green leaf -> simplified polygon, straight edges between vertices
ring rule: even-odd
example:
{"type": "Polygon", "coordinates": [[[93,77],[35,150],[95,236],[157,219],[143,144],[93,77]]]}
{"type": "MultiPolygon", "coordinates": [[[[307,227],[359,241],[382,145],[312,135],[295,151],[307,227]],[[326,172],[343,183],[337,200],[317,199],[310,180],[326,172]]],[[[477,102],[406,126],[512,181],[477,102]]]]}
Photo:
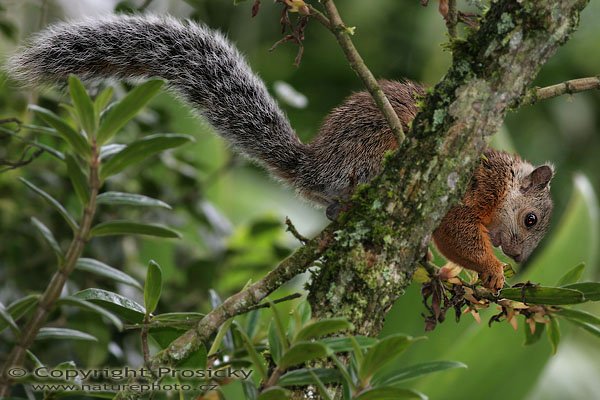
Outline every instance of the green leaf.
{"type": "Polygon", "coordinates": [[[327,389],[324,384],[320,379],[311,369],[308,370],[316,385],[319,391],[321,398],[327,400],[332,400],[332,398],[328,392],[327,389]]]}
{"type": "Polygon", "coordinates": [[[162,288],[162,271],[159,265],[154,260],[150,260],[147,271],[147,274],[144,289],[144,301],[146,312],[148,315],[155,311],[159,301],[162,288]]]}
{"type": "Polygon", "coordinates": [[[528,323],[524,323],[525,341],[524,345],[531,345],[539,341],[545,329],[545,324],[536,322],[535,325],[535,329],[534,333],[531,333],[531,329],[529,324],[528,323]]]}
{"type": "MultiPolygon", "coordinates": [[[[32,294],[16,300],[7,306],[6,310],[14,321],[16,321],[24,315],[36,305],[40,297],[40,294],[32,294]]],[[[7,321],[0,319],[0,332],[10,325],[8,325],[7,321]]]]}
{"type": "Polygon", "coordinates": [[[296,342],[286,351],[285,351],[281,357],[279,365],[280,369],[284,369],[313,360],[319,359],[327,356],[328,350],[326,346],[318,342],[296,342]]]}
{"type": "Polygon", "coordinates": [[[47,203],[51,205],[54,209],[58,211],[60,215],[64,218],[73,231],[76,231],[79,227],[77,223],[74,219],[62,205],[50,195],[35,185],[24,178],[20,177],[19,179],[29,188],[37,194],[41,196],[47,203]]]}
{"type": "Polygon", "coordinates": [[[88,310],[94,312],[103,316],[107,318],[119,331],[123,331],[123,325],[121,321],[117,316],[105,309],[89,301],[83,300],[76,297],[68,296],[57,299],[57,304],[59,305],[63,304],[64,305],[73,306],[88,310]]]}
{"type": "Polygon", "coordinates": [[[354,326],[345,318],[332,318],[328,319],[324,319],[312,322],[302,328],[297,334],[294,341],[304,341],[325,336],[344,330],[353,330],[354,326]]]}
{"type": "Polygon", "coordinates": [[[280,361],[283,350],[282,344],[277,329],[276,322],[272,319],[269,325],[268,336],[268,341],[269,347],[273,361],[278,365],[280,361]]]}
{"type": "Polygon", "coordinates": [[[57,131],[61,136],[71,147],[77,153],[88,158],[91,154],[91,148],[86,139],[66,122],[58,116],[49,110],[35,105],[30,105],[29,108],[33,111],[43,120],[57,130],[57,131]]]}
{"type": "Polygon", "coordinates": [[[580,263],[562,276],[557,283],[556,286],[564,286],[569,284],[576,283],[581,277],[585,269],[585,263],[580,263]]]}
{"type": "Polygon", "coordinates": [[[290,398],[290,394],[287,390],[277,386],[273,386],[266,389],[258,395],[258,400],[284,400],[290,398]]]}
{"type": "MultiPolygon", "coordinates": [[[[16,337],[20,334],[20,330],[16,323],[10,314],[1,302],[0,303],[0,324],[10,327],[16,337]]],[[[0,333],[3,329],[5,328],[0,328],[0,333]]]]}
{"type": "Polygon", "coordinates": [[[108,86],[99,93],[96,97],[94,101],[94,110],[96,115],[100,115],[101,111],[104,110],[109,103],[113,96],[114,91],[112,86],[108,86]]]}
{"type": "Polygon", "coordinates": [[[586,301],[600,301],[600,282],[581,282],[579,283],[571,284],[564,287],[564,288],[569,289],[576,290],[580,292],[584,295],[586,301]]]}
{"type": "Polygon", "coordinates": [[[205,346],[202,343],[196,351],[195,351],[188,357],[181,362],[177,364],[178,369],[182,370],[185,369],[196,369],[194,370],[206,369],[208,359],[207,356],[207,351],[205,346]]]}
{"type": "Polygon", "coordinates": [[[283,352],[287,351],[289,347],[289,340],[286,333],[283,323],[276,306],[272,303],[270,303],[270,308],[273,314],[273,321],[275,324],[277,334],[282,351],[283,352]]]}
{"type": "Polygon", "coordinates": [[[552,348],[552,354],[556,354],[560,340],[560,330],[559,326],[558,319],[551,316],[547,331],[547,335],[552,348]]]}
{"type": "Polygon", "coordinates": [[[374,376],[372,382],[372,386],[389,386],[394,387],[409,380],[433,373],[450,369],[461,368],[468,368],[465,364],[459,362],[447,361],[434,361],[432,362],[427,362],[400,368],[395,368],[392,373],[381,376],[374,376]]]}
{"type": "Polygon", "coordinates": [[[72,184],[75,191],[82,204],[86,204],[89,200],[90,192],[87,178],[79,165],[73,156],[68,153],[65,157],[66,167],[67,165],[67,172],[72,184]]]}
{"type": "Polygon", "coordinates": [[[427,396],[423,395],[423,394],[413,390],[409,389],[404,389],[392,387],[377,387],[361,392],[362,393],[353,399],[358,400],[387,400],[410,399],[421,399],[426,400],[427,396]]]}
{"type": "Polygon", "coordinates": [[[64,259],[64,255],[59,245],[51,231],[40,221],[34,217],[32,217],[31,220],[32,223],[35,227],[41,234],[45,241],[53,250],[61,263],[64,259]]]}
{"type": "Polygon", "coordinates": [[[213,343],[209,351],[209,356],[215,354],[219,349],[223,340],[228,332],[233,321],[231,318],[221,325],[213,343]]]}
{"type": "Polygon", "coordinates": [[[596,316],[585,311],[567,308],[564,308],[556,312],[556,315],[563,317],[569,320],[573,320],[594,325],[600,325],[600,318],[596,316]]]}
{"type": "Polygon", "coordinates": [[[150,156],[171,148],[177,147],[194,139],[191,136],[178,134],[155,134],[136,141],[130,144],[124,149],[105,162],[101,169],[100,177],[104,179],[120,172],[129,166],[137,163],[150,156]]]}
{"type": "Polygon", "coordinates": [[[87,333],[72,329],[62,328],[54,328],[46,327],[40,329],[35,339],[36,340],[46,340],[63,339],[72,340],[93,341],[97,342],[99,340],[97,338],[87,333]]]}
{"type": "Polygon", "coordinates": [[[108,111],[101,122],[100,126],[98,130],[97,140],[99,144],[103,144],[109,140],[130,120],[157,94],[165,81],[156,80],[150,80],[138,86],[132,90],[122,99],[114,104],[108,111]]]}
{"type": "Polygon", "coordinates": [[[35,147],[43,150],[47,152],[59,160],[64,161],[65,157],[63,153],[51,147],[33,140],[28,139],[24,137],[20,136],[16,133],[10,130],[0,127],[0,131],[21,141],[35,147]]]}
{"type": "Polygon", "coordinates": [[[244,394],[246,400],[257,400],[258,396],[258,390],[256,386],[252,380],[248,379],[249,380],[242,380],[241,382],[244,394]]]}
{"type": "Polygon", "coordinates": [[[97,126],[95,108],[94,110],[94,105],[85,88],[79,79],[74,75],[70,75],[68,79],[69,90],[73,104],[80,122],[84,130],[90,138],[95,136],[97,126]]]}
{"type": "Polygon", "coordinates": [[[245,332],[240,328],[236,329],[239,333],[250,358],[255,368],[257,369],[261,379],[266,380],[268,379],[268,375],[266,366],[266,362],[262,356],[256,350],[255,346],[250,340],[245,332]]]}
{"type": "Polygon", "coordinates": [[[592,334],[600,338],[600,327],[587,323],[579,321],[580,320],[569,320],[569,321],[578,326],[582,328],[592,334]]]}
{"type": "Polygon", "coordinates": [[[519,287],[502,289],[500,293],[500,297],[512,300],[525,302],[531,304],[557,305],[576,304],[586,301],[583,293],[569,288],[561,288],[537,286],[530,286],[523,288],[519,287]]]}
{"type": "Polygon", "coordinates": [[[144,318],[146,309],[134,301],[119,294],[101,289],[94,288],[90,288],[78,292],[72,295],[74,297],[90,301],[99,305],[118,315],[124,319],[136,323],[140,323],[144,318]]]}
{"type": "Polygon", "coordinates": [[[116,205],[126,205],[148,207],[160,207],[168,209],[171,209],[171,206],[164,202],[147,196],[135,194],[116,192],[107,192],[100,194],[97,198],[97,204],[116,205]]]}
{"type": "Polygon", "coordinates": [[[326,384],[342,382],[342,374],[337,369],[331,368],[303,368],[290,371],[281,376],[277,383],[281,386],[304,386],[312,384],[314,381],[312,374],[318,376],[321,381],[326,384]]]}
{"type": "Polygon", "coordinates": [[[99,276],[105,277],[118,282],[135,287],[141,290],[143,288],[138,281],[129,275],[119,270],[109,266],[97,260],[89,258],[79,258],[76,264],[76,269],[88,272],[93,273],[99,276]]]}
{"type": "Polygon", "coordinates": [[[168,238],[179,238],[181,237],[179,233],[167,227],[161,225],[140,223],[122,220],[116,220],[98,224],[91,229],[90,234],[91,237],[115,235],[129,235],[134,234],[168,238]]]}
{"type": "MultiPolygon", "coordinates": [[[[319,342],[325,344],[329,349],[335,353],[344,352],[349,352],[354,350],[354,347],[352,341],[349,337],[333,337],[329,338],[320,339],[319,342]]],[[[372,346],[378,342],[377,338],[373,338],[364,336],[354,336],[354,338],[361,348],[367,348],[372,346]]]]}
{"type": "Polygon", "coordinates": [[[397,334],[386,337],[370,348],[365,355],[363,362],[360,366],[358,376],[363,385],[366,386],[373,375],[383,367],[400,355],[414,340],[411,336],[397,334]]]}

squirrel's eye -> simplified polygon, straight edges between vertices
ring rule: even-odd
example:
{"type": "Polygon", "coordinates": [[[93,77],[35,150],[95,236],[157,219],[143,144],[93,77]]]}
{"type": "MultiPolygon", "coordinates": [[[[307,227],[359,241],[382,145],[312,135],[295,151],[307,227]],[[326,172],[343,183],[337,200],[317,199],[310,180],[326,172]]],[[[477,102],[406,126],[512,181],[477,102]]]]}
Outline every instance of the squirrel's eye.
{"type": "Polygon", "coordinates": [[[524,222],[526,227],[530,228],[530,227],[534,226],[537,222],[537,216],[533,213],[528,213],[525,218],[524,222]]]}

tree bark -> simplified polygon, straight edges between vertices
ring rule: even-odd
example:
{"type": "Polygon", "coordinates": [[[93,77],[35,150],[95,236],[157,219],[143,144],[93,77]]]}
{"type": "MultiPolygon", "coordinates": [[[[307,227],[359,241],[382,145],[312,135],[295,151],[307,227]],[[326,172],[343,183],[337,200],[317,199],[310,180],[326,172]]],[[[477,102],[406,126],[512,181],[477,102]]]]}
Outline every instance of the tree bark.
{"type": "Polygon", "coordinates": [[[495,133],[502,123],[511,106],[518,103],[540,68],[562,43],[566,42],[578,23],[580,11],[586,6],[588,0],[566,0],[555,2],[532,0],[505,0],[494,2],[482,20],[479,30],[468,35],[467,40],[452,40],[453,64],[443,79],[425,99],[422,110],[415,119],[411,131],[396,153],[388,158],[383,173],[370,185],[359,188],[353,199],[353,208],[338,221],[333,242],[324,254],[321,268],[311,281],[309,298],[315,319],[343,315],[355,324],[357,334],[376,336],[382,328],[385,315],[410,282],[415,268],[426,252],[431,234],[447,211],[460,200],[486,145],[486,138],[495,133]]]}

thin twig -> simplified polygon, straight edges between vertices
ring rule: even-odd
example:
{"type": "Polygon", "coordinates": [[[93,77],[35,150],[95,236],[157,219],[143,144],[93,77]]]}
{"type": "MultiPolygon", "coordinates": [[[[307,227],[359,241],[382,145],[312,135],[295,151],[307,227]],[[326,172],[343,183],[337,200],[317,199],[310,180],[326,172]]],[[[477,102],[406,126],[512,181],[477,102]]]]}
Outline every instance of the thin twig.
{"type": "Polygon", "coordinates": [[[446,19],[446,24],[448,31],[449,36],[452,38],[456,38],[457,34],[457,30],[458,14],[456,4],[456,0],[448,0],[448,11],[446,19]]]}
{"type": "Polygon", "coordinates": [[[40,329],[42,328],[61,293],[68,278],[74,269],[77,261],[81,255],[85,245],[88,241],[92,223],[96,210],[96,199],[100,187],[99,168],[100,164],[99,149],[94,142],[92,146],[92,156],[89,166],[89,185],[90,191],[89,199],[84,207],[82,219],[65,255],[64,260],[58,267],[41,297],[35,310],[26,325],[18,342],[13,348],[5,361],[3,368],[0,372],[0,398],[9,394],[12,381],[7,373],[11,367],[22,366],[25,358],[26,352],[31,346],[40,329]]]}
{"type": "Polygon", "coordinates": [[[382,112],[389,126],[396,136],[399,145],[405,138],[401,122],[388,99],[380,87],[376,79],[366,65],[350,38],[352,31],[343,22],[333,0],[323,0],[324,6],[327,12],[328,18],[313,7],[309,7],[312,16],[330,30],[334,34],[346,57],[351,67],[360,78],[367,89],[373,98],[377,106],[382,112]]]}
{"type": "Polygon", "coordinates": [[[536,87],[529,89],[521,101],[521,105],[530,105],[542,100],[544,100],[560,96],[566,94],[572,94],[589,90],[596,90],[600,89],[600,77],[588,77],[584,78],[570,80],[557,84],[545,87],[536,87]]]}
{"type": "Polygon", "coordinates": [[[149,320],[148,315],[145,315],[144,318],[143,324],[140,335],[141,339],[142,350],[144,361],[144,365],[148,368],[150,361],[150,355],[148,343],[148,330],[149,320]]]}
{"type": "Polygon", "coordinates": [[[286,232],[287,231],[289,232],[304,245],[309,241],[306,237],[299,233],[295,227],[290,219],[286,216],[285,222],[287,226],[286,232]]]}
{"type": "Polygon", "coordinates": [[[258,304],[247,308],[246,312],[252,311],[258,309],[264,308],[268,308],[272,305],[291,300],[302,297],[302,293],[296,293],[271,301],[267,303],[258,304]]]}

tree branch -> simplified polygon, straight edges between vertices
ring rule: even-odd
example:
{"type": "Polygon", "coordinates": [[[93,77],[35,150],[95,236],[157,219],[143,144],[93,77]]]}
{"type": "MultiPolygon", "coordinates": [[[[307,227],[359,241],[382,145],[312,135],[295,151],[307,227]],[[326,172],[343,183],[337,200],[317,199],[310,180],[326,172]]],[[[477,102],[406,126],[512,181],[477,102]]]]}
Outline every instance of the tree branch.
{"type": "Polygon", "coordinates": [[[600,89],[600,77],[587,77],[583,78],[570,80],[557,84],[545,87],[536,87],[529,89],[521,101],[521,105],[529,105],[537,103],[539,101],[557,97],[566,94],[571,94],[591,90],[596,90],[600,89]]]}
{"type": "Polygon", "coordinates": [[[376,79],[366,65],[364,61],[356,49],[350,37],[353,31],[343,23],[336,6],[333,0],[324,0],[323,4],[327,12],[328,18],[312,6],[309,7],[312,16],[326,27],[334,34],[346,57],[351,67],[360,78],[367,89],[373,98],[377,106],[382,112],[388,124],[398,139],[398,144],[404,141],[405,137],[401,122],[390,103],[389,100],[381,89],[376,79]]]}

